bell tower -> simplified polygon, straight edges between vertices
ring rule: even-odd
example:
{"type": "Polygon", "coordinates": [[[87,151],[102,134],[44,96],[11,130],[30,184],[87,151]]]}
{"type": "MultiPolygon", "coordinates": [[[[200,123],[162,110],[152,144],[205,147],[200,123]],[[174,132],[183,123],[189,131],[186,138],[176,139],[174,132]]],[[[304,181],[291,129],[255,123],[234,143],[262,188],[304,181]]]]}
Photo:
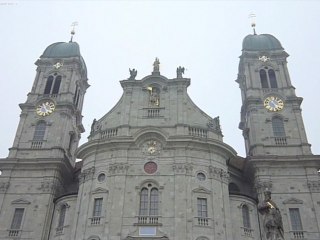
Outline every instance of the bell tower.
{"type": "Polygon", "coordinates": [[[84,130],[82,123],[82,111],[83,101],[86,90],[89,86],[87,82],[87,72],[85,63],[80,53],[79,45],[75,42],[59,42],[49,45],[44,52],[36,62],[37,68],[37,73],[31,90],[25,103],[19,104],[22,111],[19,124],[13,145],[9,153],[9,157],[13,158],[17,158],[36,155],[38,157],[59,157],[67,159],[73,166],[75,159],[74,153],[79,143],[80,135],[84,130]]]}
{"type": "Polygon", "coordinates": [[[48,239],[52,222],[52,215],[54,211],[54,199],[59,196],[77,192],[77,180],[73,175],[75,167],[75,152],[78,146],[80,135],[84,130],[82,123],[82,109],[84,96],[88,87],[86,65],[80,53],[79,45],[71,40],[70,42],[57,42],[48,46],[36,62],[37,70],[34,82],[31,90],[28,94],[26,102],[19,105],[21,109],[20,121],[18,126],[13,145],[10,149],[8,158],[0,160],[1,178],[0,185],[5,187],[0,188],[0,235],[24,239],[48,239]]]}
{"type": "Polygon", "coordinates": [[[311,154],[310,144],[308,143],[300,107],[303,98],[296,96],[294,87],[291,82],[287,66],[287,57],[289,56],[284,50],[279,40],[269,34],[257,34],[254,30],[254,34],[246,36],[243,41],[242,48],[242,54],[240,58],[238,77],[236,81],[238,82],[241,90],[242,99],[241,118],[239,127],[243,132],[246,148],[246,156],[277,155],[281,156],[288,155],[307,155],[311,154]]]}

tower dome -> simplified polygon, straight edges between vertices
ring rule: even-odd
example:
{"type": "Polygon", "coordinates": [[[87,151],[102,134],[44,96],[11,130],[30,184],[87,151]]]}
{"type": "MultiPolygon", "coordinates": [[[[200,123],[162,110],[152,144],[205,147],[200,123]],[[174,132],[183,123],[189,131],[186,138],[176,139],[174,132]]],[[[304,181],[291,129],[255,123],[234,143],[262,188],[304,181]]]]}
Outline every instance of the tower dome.
{"type": "Polygon", "coordinates": [[[40,57],[41,58],[63,58],[78,57],[80,61],[80,63],[83,69],[85,74],[87,74],[87,70],[85,62],[83,58],[80,53],[80,48],[78,43],[70,41],[71,42],[57,42],[52,44],[48,46],[40,57]]]}
{"type": "Polygon", "coordinates": [[[280,50],[284,50],[279,40],[272,35],[268,34],[259,34],[261,35],[254,34],[250,34],[245,37],[242,44],[242,50],[245,51],[257,51],[280,50]]]}
{"type": "Polygon", "coordinates": [[[46,48],[44,52],[41,56],[41,58],[59,58],[74,57],[81,56],[80,51],[80,49],[78,43],[74,42],[58,42],[50,45],[46,48]]]}

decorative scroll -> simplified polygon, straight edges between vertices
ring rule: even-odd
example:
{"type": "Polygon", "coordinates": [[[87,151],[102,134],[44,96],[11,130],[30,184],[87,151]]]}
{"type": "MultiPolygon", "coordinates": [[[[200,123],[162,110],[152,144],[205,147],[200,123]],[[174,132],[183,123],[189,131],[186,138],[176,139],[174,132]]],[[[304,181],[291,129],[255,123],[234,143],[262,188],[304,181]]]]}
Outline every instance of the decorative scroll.
{"type": "Polygon", "coordinates": [[[79,176],[79,184],[81,184],[87,181],[92,179],[95,172],[95,167],[91,167],[91,168],[86,169],[81,172],[79,176]]]}
{"type": "Polygon", "coordinates": [[[0,192],[2,193],[6,192],[9,187],[10,183],[8,182],[0,182],[0,192]]]}
{"type": "Polygon", "coordinates": [[[226,171],[220,168],[215,167],[211,166],[209,166],[209,170],[210,176],[211,177],[215,179],[223,182],[228,184],[230,179],[230,174],[226,171]]]}
{"type": "Polygon", "coordinates": [[[127,171],[129,167],[128,164],[124,163],[114,163],[116,164],[111,164],[109,167],[109,173],[113,175],[120,174],[126,174],[127,171]]]}
{"type": "Polygon", "coordinates": [[[193,166],[190,164],[178,163],[173,165],[173,171],[177,174],[192,174],[193,166]]]}

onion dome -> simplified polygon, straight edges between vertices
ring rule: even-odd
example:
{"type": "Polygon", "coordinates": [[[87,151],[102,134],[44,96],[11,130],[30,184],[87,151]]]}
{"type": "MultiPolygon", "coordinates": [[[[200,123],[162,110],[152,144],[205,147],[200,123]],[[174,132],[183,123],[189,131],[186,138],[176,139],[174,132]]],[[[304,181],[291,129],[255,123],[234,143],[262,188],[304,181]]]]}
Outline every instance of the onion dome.
{"type": "Polygon", "coordinates": [[[268,34],[258,34],[260,35],[254,34],[250,34],[245,37],[243,41],[242,48],[243,51],[260,51],[279,50],[284,50],[279,40],[272,35],[268,34]]]}

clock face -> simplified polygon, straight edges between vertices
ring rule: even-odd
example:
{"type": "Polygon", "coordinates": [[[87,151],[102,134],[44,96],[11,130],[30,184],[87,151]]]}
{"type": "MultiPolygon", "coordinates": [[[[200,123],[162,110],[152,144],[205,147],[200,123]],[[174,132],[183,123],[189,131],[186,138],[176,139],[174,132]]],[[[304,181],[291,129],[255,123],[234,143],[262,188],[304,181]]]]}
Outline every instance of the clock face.
{"type": "Polygon", "coordinates": [[[274,112],[282,110],[284,106],[284,103],[282,99],[278,97],[272,96],[267,97],[264,101],[264,104],[265,108],[269,110],[269,111],[273,111],[274,112]]]}
{"type": "Polygon", "coordinates": [[[48,100],[48,101],[41,102],[36,108],[36,113],[41,116],[47,116],[51,114],[55,109],[55,105],[52,101],[48,100]]]}

